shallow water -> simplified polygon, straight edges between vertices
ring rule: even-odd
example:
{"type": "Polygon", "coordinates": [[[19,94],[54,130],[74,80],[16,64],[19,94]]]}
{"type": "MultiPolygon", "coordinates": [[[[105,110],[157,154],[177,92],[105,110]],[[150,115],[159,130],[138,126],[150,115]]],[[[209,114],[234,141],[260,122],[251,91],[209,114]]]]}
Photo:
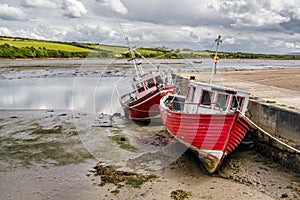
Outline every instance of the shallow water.
{"type": "Polygon", "coordinates": [[[104,77],[100,78],[94,77],[83,78],[85,77],[77,78],[68,77],[66,78],[40,78],[28,79],[0,80],[0,109],[51,109],[74,110],[83,111],[81,112],[112,113],[121,112],[121,107],[119,106],[118,97],[113,84],[120,78],[112,77],[104,77]]]}
{"type": "MultiPolygon", "coordinates": [[[[68,67],[80,67],[85,66],[94,67],[105,66],[118,65],[131,64],[127,60],[117,59],[50,59],[48,60],[2,60],[0,63],[0,68],[5,67],[21,67],[19,66],[28,67],[49,67],[53,66],[68,67]]],[[[277,60],[265,59],[267,60],[259,59],[221,59],[218,65],[219,69],[257,69],[280,68],[285,68],[300,67],[300,60],[277,60]]],[[[205,58],[203,59],[151,59],[151,63],[158,65],[174,65],[179,64],[179,69],[182,64],[187,64],[194,67],[201,69],[202,68],[211,68],[214,61],[210,59],[205,58]]]]}

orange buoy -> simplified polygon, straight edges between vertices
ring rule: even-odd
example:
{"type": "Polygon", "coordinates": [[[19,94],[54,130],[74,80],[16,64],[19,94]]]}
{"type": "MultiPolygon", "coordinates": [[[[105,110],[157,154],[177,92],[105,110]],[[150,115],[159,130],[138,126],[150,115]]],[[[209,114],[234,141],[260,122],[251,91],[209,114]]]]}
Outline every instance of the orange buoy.
{"type": "Polygon", "coordinates": [[[217,55],[215,58],[215,62],[219,62],[219,57],[217,55]]]}

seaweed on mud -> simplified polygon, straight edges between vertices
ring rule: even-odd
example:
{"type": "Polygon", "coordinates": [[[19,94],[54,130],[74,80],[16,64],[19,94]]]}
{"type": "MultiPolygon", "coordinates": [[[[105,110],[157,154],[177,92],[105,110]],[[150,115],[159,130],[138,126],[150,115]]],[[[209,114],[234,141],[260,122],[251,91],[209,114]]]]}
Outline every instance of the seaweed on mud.
{"type": "Polygon", "coordinates": [[[4,137],[0,138],[0,144],[1,146],[0,151],[1,157],[0,161],[9,165],[11,169],[18,167],[28,167],[36,163],[45,164],[52,164],[60,166],[65,165],[71,164],[75,164],[83,162],[87,159],[91,159],[92,155],[83,147],[79,139],[72,136],[78,133],[74,131],[63,133],[63,129],[62,125],[55,126],[51,129],[45,129],[36,124],[36,128],[30,128],[21,130],[11,133],[11,137],[4,137]],[[23,134],[21,138],[19,133],[24,133],[28,131],[28,134],[23,134]],[[58,134],[56,136],[49,136],[54,134],[58,134]]]}
{"type": "Polygon", "coordinates": [[[17,140],[10,141],[6,139],[6,144],[2,145],[0,152],[2,156],[1,160],[5,160],[22,166],[27,167],[34,163],[38,163],[49,164],[50,159],[51,163],[59,166],[78,163],[83,162],[87,159],[93,158],[92,157],[89,152],[82,148],[78,148],[74,151],[70,150],[74,145],[80,144],[80,141],[76,141],[62,142],[58,141],[36,142],[37,141],[30,142],[17,139],[17,140]]]}
{"type": "Polygon", "coordinates": [[[115,134],[120,134],[122,131],[122,129],[112,129],[111,132],[115,134]]]}
{"type": "Polygon", "coordinates": [[[107,184],[113,184],[119,188],[123,186],[122,183],[124,183],[129,186],[135,188],[139,188],[146,182],[152,181],[154,179],[158,178],[157,176],[153,174],[147,175],[131,172],[121,171],[117,170],[117,167],[109,165],[105,165],[105,163],[101,162],[99,162],[94,168],[93,172],[95,177],[96,176],[100,176],[102,182],[97,185],[99,186],[103,186],[107,184]]]}
{"type": "Polygon", "coordinates": [[[41,127],[39,127],[32,132],[32,134],[61,134],[62,132],[62,125],[58,125],[56,126],[55,126],[51,129],[44,129],[41,127]]]}
{"type": "Polygon", "coordinates": [[[153,179],[157,178],[157,176],[152,174],[148,175],[141,175],[134,177],[129,177],[125,182],[126,185],[129,185],[135,188],[140,188],[140,186],[146,182],[151,181],[153,179]]]}
{"type": "Polygon", "coordinates": [[[187,192],[182,190],[175,190],[171,192],[171,198],[175,200],[181,200],[188,199],[192,196],[191,192],[187,192]]]}

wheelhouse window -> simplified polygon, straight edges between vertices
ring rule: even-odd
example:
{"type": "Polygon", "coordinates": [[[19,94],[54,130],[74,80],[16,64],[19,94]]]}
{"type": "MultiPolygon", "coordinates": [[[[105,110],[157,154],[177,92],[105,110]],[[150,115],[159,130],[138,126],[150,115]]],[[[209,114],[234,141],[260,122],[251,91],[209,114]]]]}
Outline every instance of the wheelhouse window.
{"type": "Polygon", "coordinates": [[[143,85],[138,84],[136,85],[138,92],[139,93],[140,93],[146,90],[145,89],[143,86],[143,85]]]}
{"type": "Polygon", "coordinates": [[[229,97],[227,94],[219,93],[218,92],[216,106],[214,107],[224,110],[226,110],[228,97],[229,97]]]}
{"type": "Polygon", "coordinates": [[[213,92],[204,90],[202,90],[202,96],[200,102],[201,106],[202,105],[210,106],[212,102],[212,100],[213,92]]]}
{"type": "Polygon", "coordinates": [[[162,80],[161,76],[156,76],[155,79],[157,86],[159,84],[163,84],[163,80],[162,80]]]}
{"type": "Polygon", "coordinates": [[[144,82],[144,83],[146,87],[150,88],[155,86],[155,84],[154,79],[150,79],[144,82]]]}
{"type": "Polygon", "coordinates": [[[235,96],[234,95],[232,100],[230,109],[233,110],[237,109],[241,109],[243,105],[244,99],[244,97],[235,96]]]}
{"type": "Polygon", "coordinates": [[[188,88],[187,99],[190,103],[191,102],[194,100],[195,87],[194,86],[190,86],[188,88]]]}

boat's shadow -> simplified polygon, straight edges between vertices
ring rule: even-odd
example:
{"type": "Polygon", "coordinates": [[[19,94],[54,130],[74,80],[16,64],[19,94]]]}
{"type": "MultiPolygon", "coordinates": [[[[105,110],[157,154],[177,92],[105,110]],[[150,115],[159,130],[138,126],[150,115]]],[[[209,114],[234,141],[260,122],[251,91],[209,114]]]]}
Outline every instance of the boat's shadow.
{"type": "Polygon", "coordinates": [[[156,118],[152,119],[138,120],[132,120],[128,119],[128,121],[130,121],[136,124],[136,125],[143,126],[163,126],[163,124],[161,118],[156,118]]]}

